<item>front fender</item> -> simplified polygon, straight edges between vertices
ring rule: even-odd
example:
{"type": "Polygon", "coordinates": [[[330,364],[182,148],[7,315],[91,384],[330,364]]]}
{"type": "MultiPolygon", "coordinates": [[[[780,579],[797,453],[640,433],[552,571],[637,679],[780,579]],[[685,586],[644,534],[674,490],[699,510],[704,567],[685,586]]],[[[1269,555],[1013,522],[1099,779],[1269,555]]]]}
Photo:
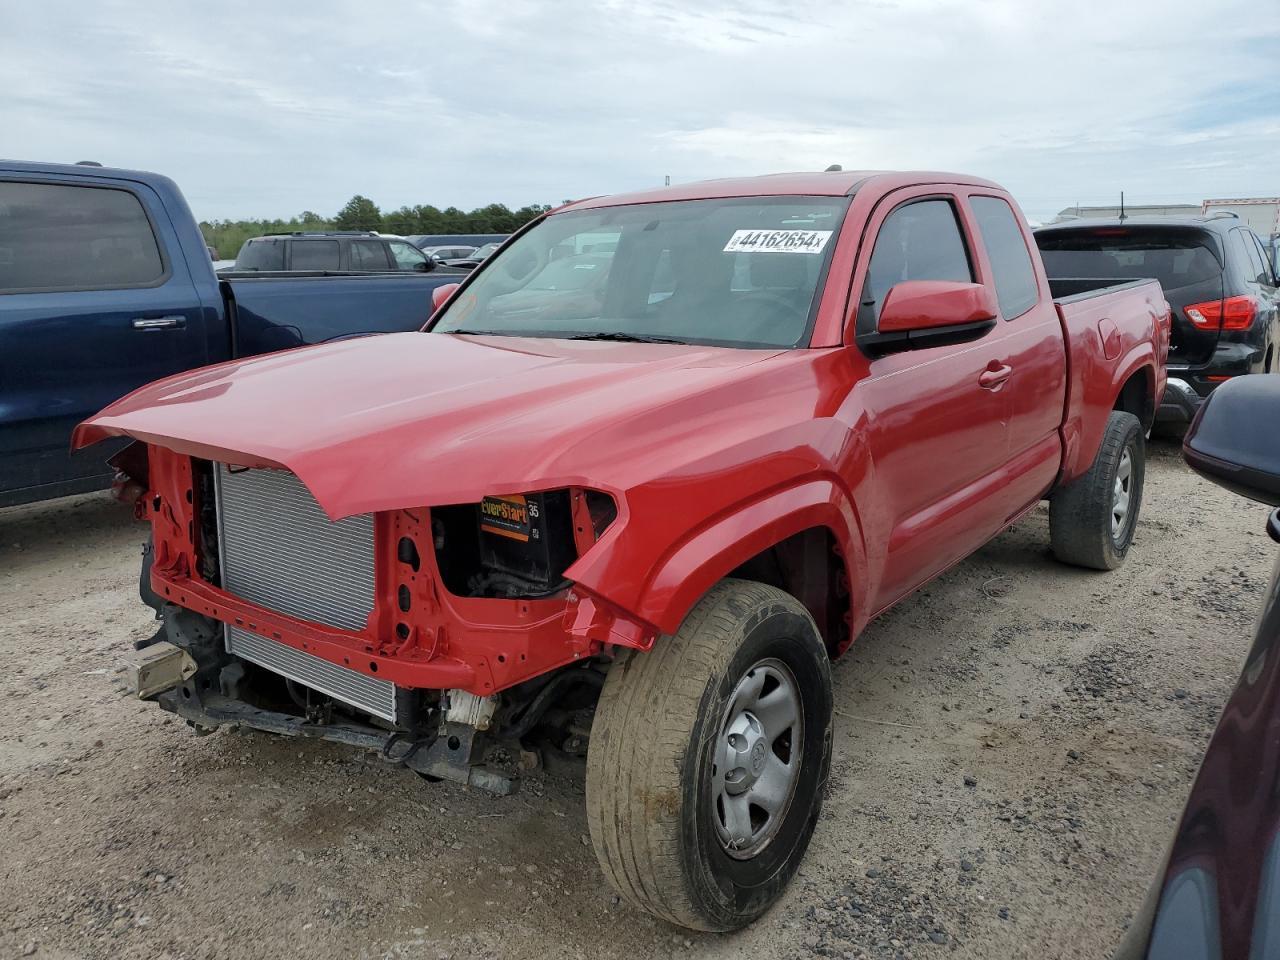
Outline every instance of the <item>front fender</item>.
{"type": "Polygon", "coordinates": [[[689,611],[713,585],[755,555],[804,530],[827,527],[844,556],[851,583],[865,582],[866,560],[860,521],[849,497],[832,479],[817,478],[778,490],[737,505],[694,530],[671,547],[634,586],[636,590],[619,592],[606,582],[595,583],[590,571],[576,579],[587,589],[611,600],[668,635],[675,632],[689,611]]]}

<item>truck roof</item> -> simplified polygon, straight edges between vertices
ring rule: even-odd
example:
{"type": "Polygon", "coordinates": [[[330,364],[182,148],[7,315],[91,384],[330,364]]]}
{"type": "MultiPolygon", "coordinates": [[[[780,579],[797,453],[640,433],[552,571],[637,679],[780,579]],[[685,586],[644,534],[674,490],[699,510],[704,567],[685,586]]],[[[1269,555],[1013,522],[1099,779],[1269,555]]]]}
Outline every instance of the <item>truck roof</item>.
{"type": "Polygon", "coordinates": [[[596,197],[572,202],[553,212],[668,201],[759,196],[848,196],[871,182],[884,191],[924,183],[961,184],[1003,189],[992,181],[960,174],[926,171],[841,171],[783,173],[750,177],[707,180],[615,195],[596,197]]]}
{"type": "Polygon", "coordinates": [[[131,169],[103,166],[91,161],[64,164],[58,163],[37,162],[0,158],[0,170],[8,172],[22,172],[52,174],[62,176],[107,177],[148,182],[164,176],[151,172],[131,169]]]}
{"type": "Polygon", "coordinates": [[[8,173],[31,174],[65,178],[108,179],[144,184],[158,191],[166,204],[175,203],[185,204],[182,194],[174,181],[164,175],[147,171],[102,166],[90,161],[66,164],[35,162],[0,158],[0,172],[8,173]]]}

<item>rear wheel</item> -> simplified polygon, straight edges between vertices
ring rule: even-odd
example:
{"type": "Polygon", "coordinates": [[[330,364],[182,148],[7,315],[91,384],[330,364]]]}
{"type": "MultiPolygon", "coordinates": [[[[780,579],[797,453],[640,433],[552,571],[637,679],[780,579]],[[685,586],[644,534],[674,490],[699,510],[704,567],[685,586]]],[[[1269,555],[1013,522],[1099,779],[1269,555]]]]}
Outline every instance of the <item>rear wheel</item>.
{"type": "Polygon", "coordinates": [[[781,895],[803,856],[819,813],[830,761],[832,704],[828,654],[811,616],[792,596],[764,584],[726,579],[699,602],[674,636],[661,638],[650,653],[625,653],[610,671],[596,711],[587,761],[587,803],[590,831],[602,869],[616,890],[631,903],[670,922],[695,929],[721,931],[742,927],[760,915],[781,895]]]}
{"type": "Polygon", "coordinates": [[[1053,553],[1061,562],[1101,570],[1113,570],[1122,563],[1132,542],[1140,509],[1145,469],[1145,444],[1140,420],[1129,412],[1113,411],[1109,416],[1100,448],[1089,471],[1068,486],[1056,492],[1050,500],[1050,532],[1053,553]]]}

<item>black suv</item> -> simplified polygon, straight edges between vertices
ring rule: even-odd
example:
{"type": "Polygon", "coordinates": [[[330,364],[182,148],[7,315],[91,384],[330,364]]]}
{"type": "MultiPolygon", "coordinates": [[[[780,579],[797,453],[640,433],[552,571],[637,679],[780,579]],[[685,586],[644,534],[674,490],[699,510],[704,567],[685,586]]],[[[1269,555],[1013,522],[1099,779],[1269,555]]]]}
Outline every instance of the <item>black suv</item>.
{"type": "Polygon", "coordinates": [[[274,272],[278,271],[353,272],[429,271],[435,268],[435,262],[410,242],[401,238],[384,236],[371,232],[301,232],[252,238],[244,242],[238,254],[234,269],[238,271],[274,272]]]}
{"type": "Polygon", "coordinates": [[[1233,214],[1224,212],[1206,217],[1158,217],[1070,221],[1039,228],[1034,234],[1050,278],[1107,278],[1112,283],[1153,277],[1159,280],[1173,313],[1168,383],[1157,420],[1176,429],[1188,423],[1204,397],[1221,383],[1241,374],[1275,372],[1280,366],[1280,296],[1274,263],[1256,235],[1233,214]]]}

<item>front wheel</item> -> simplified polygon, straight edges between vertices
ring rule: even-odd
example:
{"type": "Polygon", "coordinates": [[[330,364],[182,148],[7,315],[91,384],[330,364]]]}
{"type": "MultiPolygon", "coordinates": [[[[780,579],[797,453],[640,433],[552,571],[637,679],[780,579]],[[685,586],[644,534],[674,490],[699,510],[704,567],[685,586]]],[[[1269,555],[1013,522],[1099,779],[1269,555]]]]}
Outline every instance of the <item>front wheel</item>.
{"type": "Polygon", "coordinates": [[[1145,470],[1145,443],[1141,424],[1137,417],[1127,412],[1111,411],[1098,453],[1088,472],[1053,495],[1050,501],[1050,529],[1052,549],[1057,559],[1065,563],[1101,570],[1115,569],[1124,561],[1134,536],[1142,498],[1145,470]]]}
{"type": "Polygon", "coordinates": [[[601,868],[616,890],[632,904],[675,924],[699,930],[722,931],[740,928],[758,917],[782,894],[802,859],[819,814],[830,761],[832,700],[829,658],[813,619],[799,602],[780,590],[754,582],[726,579],[698,603],[674,636],[660,638],[651,653],[624,653],[610,671],[596,711],[587,760],[587,804],[589,827],[601,868]]]}

